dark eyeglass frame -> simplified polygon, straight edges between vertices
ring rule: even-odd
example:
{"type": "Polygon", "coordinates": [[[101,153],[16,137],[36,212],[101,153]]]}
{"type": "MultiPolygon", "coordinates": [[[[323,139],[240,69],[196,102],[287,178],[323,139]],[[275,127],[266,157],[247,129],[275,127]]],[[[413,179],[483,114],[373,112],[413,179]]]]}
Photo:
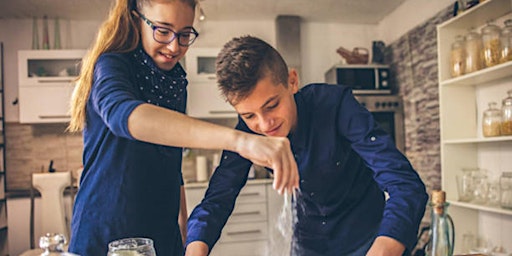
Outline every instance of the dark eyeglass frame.
{"type": "Polygon", "coordinates": [[[157,42],[163,44],[168,44],[175,40],[176,38],[178,39],[178,43],[180,46],[187,47],[193,44],[199,35],[199,33],[192,27],[188,27],[192,30],[191,31],[183,32],[176,32],[169,28],[155,25],[152,21],[146,18],[146,17],[136,10],[133,10],[134,14],[143,20],[153,31],[153,39],[157,42]],[[173,35],[170,40],[166,41],[161,41],[156,39],[156,31],[157,29],[166,30],[172,33],[173,35]],[[189,36],[191,34],[195,35],[194,36],[193,40],[189,40],[187,44],[183,44],[181,41],[182,36],[186,36],[185,35],[189,36]]]}

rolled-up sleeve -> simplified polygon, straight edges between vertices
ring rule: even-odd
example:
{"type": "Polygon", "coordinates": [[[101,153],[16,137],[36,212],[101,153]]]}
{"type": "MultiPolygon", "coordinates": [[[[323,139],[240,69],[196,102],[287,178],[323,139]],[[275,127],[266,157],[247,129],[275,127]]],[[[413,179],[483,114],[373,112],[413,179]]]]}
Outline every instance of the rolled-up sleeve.
{"type": "Polygon", "coordinates": [[[124,137],[130,139],[134,139],[128,129],[128,119],[133,110],[139,105],[144,103],[144,101],[137,99],[138,89],[132,74],[131,66],[126,58],[119,55],[107,54],[102,54],[99,58],[96,64],[94,72],[93,83],[89,100],[93,109],[101,118],[106,125],[116,136],[124,137]]]}

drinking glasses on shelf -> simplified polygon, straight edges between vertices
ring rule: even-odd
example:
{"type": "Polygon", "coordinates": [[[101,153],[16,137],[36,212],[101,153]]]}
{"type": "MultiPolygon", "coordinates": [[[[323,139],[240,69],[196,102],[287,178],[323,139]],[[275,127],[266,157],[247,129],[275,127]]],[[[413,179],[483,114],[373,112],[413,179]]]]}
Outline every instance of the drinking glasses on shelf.
{"type": "Polygon", "coordinates": [[[501,196],[500,203],[502,208],[511,209],[512,209],[512,172],[503,172],[500,178],[500,186],[501,196]]]}
{"type": "Polygon", "coordinates": [[[487,202],[488,186],[488,176],[487,178],[486,170],[482,169],[473,172],[473,177],[474,189],[473,193],[474,197],[472,203],[479,204],[486,204],[487,202]]]}
{"type": "Polygon", "coordinates": [[[472,174],[475,169],[467,168],[463,168],[462,171],[462,175],[457,175],[456,178],[458,193],[458,200],[462,202],[470,202],[473,198],[474,191],[473,178],[472,174]]]}

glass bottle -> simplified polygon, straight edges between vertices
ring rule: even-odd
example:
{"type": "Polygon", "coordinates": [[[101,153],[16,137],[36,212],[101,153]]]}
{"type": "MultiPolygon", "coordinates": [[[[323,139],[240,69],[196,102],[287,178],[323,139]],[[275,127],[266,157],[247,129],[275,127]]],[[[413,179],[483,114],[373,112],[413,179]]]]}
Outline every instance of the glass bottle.
{"type": "Polygon", "coordinates": [[[454,42],[451,46],[450,65],[451,77],[456,77],[465,74],[465,62],[466,56],[464,42],[465,38],[463,37],[465,36],[457,35],[454,42]]]}
{"type": "Polygon", "coordinates": [[[142,256],[157,256],[153,245],[153,241],[148,238],[123,238],[125,239],[116,240],[109,243],[108,248],[109,248],[107,256],[129,256],[133,255],[142,256]]]}
{"type": "Polygon", "coordinates": [[[492,102],[488,103],[489,108],[483,112],[482,126],[483,136],[487,137],[498,136],[500,135],[501,117],[501,112],[497,107],[497,103],[495,102],[492,102]]]}
{"type": "Polygon", "coordinates": [[[40,237],[39,242],[39,246],[42,250],[43,248],[43,253],[39,255],[44,256],[79,256],[73,253],[65,252],[64,247],[66,243],[67,243],[66,238],[63,234],[55,233],[46,233],[45,235],[40,237]]]}
{"type": "Polygon", "coordinates": [[[501,41],[500,43],[501,29],[497,26],[493,24],[489,23],[484,27],[482,29],[482,36],[483,48],[484,62],[486,67],[490,67],[496,65],[500,63],[501,49],[501,41]]]}
{"type": "Polygon", "coordinates": [[[512,90],[508,90],[510,91],[507,91],[508,97],[504,99],[503,98],[501,112],[502,117],[501,124],[501,135],[512,135],[512,90]]]}
{"type": "Polygon", "coordinates": [[[465,44],[466,53],[465,74],[477,71],[483,68],[482,49],[482,40],[480,34],[474,31],[470,31],[470,32],[466,34],[465,39],[466,37],[465,44]]]}
{"type": "Polygon", "coordinates": [[[445,200],[446,195],[444,191],[437,190],[432,192],[430,207],[431,205],[431,226],[429,243],[427,247],[426,255],[433,256],[453,256],[454,236],[454,227],[453,222],[451,218],[447,213],[447,209],[449,205],[445,200]]]}
{"type": "Polygon", "coordinates": [[[501,56],[500,62],[503,63],[512,60],[512,19],[507,19],[504,23],[505,27],[502,29],[500,40],[501,39],[501,56]]]}
{"type": "Polygon", "coordinates": [[[503,172],[500,178],[500,187],[501,195],[500,204],[502,208],[511,209],[512,209],[512,172],[503,172]]]}

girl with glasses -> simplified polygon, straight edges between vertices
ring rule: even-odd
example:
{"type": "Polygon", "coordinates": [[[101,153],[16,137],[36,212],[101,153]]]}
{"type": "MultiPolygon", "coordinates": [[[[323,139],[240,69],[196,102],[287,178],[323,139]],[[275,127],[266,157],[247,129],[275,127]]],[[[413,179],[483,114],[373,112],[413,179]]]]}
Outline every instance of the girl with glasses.
{"type": "Polygon", "coordinates": [[[257,164],[272,168],[275,172],[274,187],[281,192],[298,187],[297,167],[287,138],[257,136],[194,119],[186,116],[187,81],[185,71],[178,62],[198,35],[193,26],[196,0],[116,0],[107,19],[100,27],[97,38],[84,60],[71,103],[71,119],[69,130],[75,132],[82,131],[84,144],[83,157],[84,169],[73,212],[69,251],[81,255],[107,255],[109,242],[126,237],[145,237],[153,240],[157,255],[184,255],[183,242],[186,236],[186,209],[181,169],[182,147],[210,149],[224,149],[235,152],[257,164]]]}

